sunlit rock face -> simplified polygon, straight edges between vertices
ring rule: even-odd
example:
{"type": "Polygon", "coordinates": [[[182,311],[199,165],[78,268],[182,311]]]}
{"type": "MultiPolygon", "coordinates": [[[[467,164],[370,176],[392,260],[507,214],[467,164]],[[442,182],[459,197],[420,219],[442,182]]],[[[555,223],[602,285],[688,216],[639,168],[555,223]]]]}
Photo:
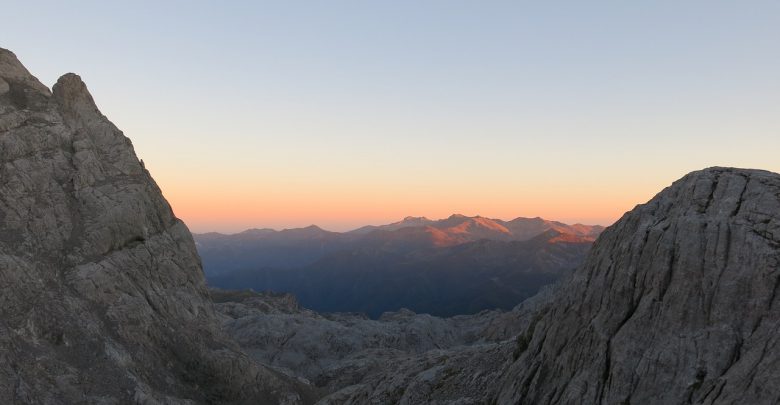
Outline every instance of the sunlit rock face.
{"type": "Polygon", "coordinates": [[[220,333],[205,285],[199,258],[188,229],[176,218],[149,173],[135,155],[130,140],[99,112],[83,81],[74,74],[63,75],[50,91],[28,72],[11,52],[0,48],[0,290],[0,403],[197,403],[210,402],[297,403],[309,401],[308,389],[252,362],[220,333]]]}

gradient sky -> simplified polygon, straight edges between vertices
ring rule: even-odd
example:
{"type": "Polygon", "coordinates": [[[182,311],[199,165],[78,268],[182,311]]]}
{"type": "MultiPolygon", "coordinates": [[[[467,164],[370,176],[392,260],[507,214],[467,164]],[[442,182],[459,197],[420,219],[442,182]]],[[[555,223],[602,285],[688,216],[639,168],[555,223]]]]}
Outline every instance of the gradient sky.
{"type": "Polygon", "coordinates": [[[315,223],[327,229],[343,230],[369,223],[387,223],[409,215],[439,218],[455,212],[508,219],[520,216],[538,216],[570,222],[608,224],[689,171],[717,165],[760,168],[780,172],[780,1],[595,1],[588,2],[416,1],[198,2],[193,1],[73,2],[4,1],[0,46],[12,50],[32,72],[50,87],[63,72],[77,72],[84,79],[102,111],[129,136],[176,212],[195,231],[236,231],[252,227],[294,228],[315,223]]]}

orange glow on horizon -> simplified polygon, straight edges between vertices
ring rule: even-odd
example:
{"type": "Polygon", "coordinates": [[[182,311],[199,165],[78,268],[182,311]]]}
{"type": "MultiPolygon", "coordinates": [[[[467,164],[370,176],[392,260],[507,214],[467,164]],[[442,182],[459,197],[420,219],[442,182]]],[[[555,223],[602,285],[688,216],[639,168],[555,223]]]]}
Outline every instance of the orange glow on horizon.
{"type": "Polygon", "coordinates": [[[445,218],[455,213],[507,220],[519,217],[540,217],[572,224],[609,225],[636,205],[647,201],[660,189],[649,192],[641,190],[609,190],[606,186],[595,190],[582,187],[538,188],[534,193],[521,190],[514,192],[498,188],[475,189],[471,192],[464,192],[458,189],[432,188],[426,192],[387,187],[350,187],[346,184],[321,187],[310,185],[304,187],[279,184],[248,189],[237,184],[221,183],[206,194],[194,185],[175,183],[168,185],[162,180],[160,185],[175,213],[196,233],[215,231],[227,233],[239,232],[251,228],[269,228],[278,229],[302,227],[314,224],[328,230],[344,231],[371,224],[375,225],[395,222],[407,216],[423,216],[433,219],[445,218]]]}

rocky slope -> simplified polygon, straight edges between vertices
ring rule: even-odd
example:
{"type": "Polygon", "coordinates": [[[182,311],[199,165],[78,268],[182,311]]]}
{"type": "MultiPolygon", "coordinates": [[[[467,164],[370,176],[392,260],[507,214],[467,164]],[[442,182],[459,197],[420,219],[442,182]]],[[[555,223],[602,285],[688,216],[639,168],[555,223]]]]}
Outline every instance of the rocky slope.
{"type": "Polygon", "coordinates": [[[64,404],[69,403],[117,404],[122,403],[298,403],[311,401],[310,389],[252,361],[223,335],[208,296],[195,245],[186,227],[175,217],[152,178],[135,155],[130,141],[99,112],[84,83],[74,73],[61,77],[51,92],[26,70],[11,52],[0,48],[0,290],[0,403],[64,404]]]}
{"type": "Polygon", "coordinates": [[[487,311],[476,315],[440,318],[404,310],[386,313],[377,321],[358,314],[342,313],[319,313],[300,307],[292,295],[216,290],[212,290],[217,309],[222,314],[225,330],[253,357],[288,374],[307,379],[327,391],[333,391],[359,382],[367,375],[386,369],[388,362],[396,362],[429,352],[482,343],[498,341],[507,334],[491,334],[493,324],[502,314],[498,311],[487,311]]]}
{"type": "Polygon", "coordinates": [[[780,313],[777,290],[780,285],[780,175],[756,170],[714,168],[689,174],[647,202],[628,213],[600,236],[584,265],[552,291],[526,303],[505,316],[501,324],[514,326],[504,332],[517,333],[516,338],[483,349],[505,354],[505,359],[492,361],[495,383],[485,385],[481,378],[486,371],[479,366],[490,359],[486,352],[475,354],[459,368],[451,368],[450,356],[428,363],[420,356],[370,376],[323,399],[322,403],[365,403],[372,401],[414,404],[421,398],[439,403],[563,404],[772,404],[780,402],[778,379],[780,313]],[[478,393],[461,399],[456,393],[478,393]]]}

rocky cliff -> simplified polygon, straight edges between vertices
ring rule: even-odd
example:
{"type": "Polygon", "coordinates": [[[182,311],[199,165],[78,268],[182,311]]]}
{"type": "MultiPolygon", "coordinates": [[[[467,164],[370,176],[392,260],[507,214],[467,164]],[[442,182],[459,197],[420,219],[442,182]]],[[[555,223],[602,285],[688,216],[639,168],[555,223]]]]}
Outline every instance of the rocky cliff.
{"type": "Polygon", "coordinates": [[[206,403],[210,402],[297,403],[309,401],[307,388],[253,362],[221,333],[205,285],[199,259],[191,235],[182,222],[176,218],[149,173],[135,155],[130,141],[99,112],[84,83],[75,74],[65,74],[50,91],[26,70],[11,52],[0,48],[0,291],[0,403],[60,404],[65,403],[206,403]]]}
{"type": "Polygon", "coordinates": [[[645,204],[637,207],[601,235],[583,267],[559,290],[552,304],[528,334],[520,358],[504,375],[497,398],[499,403],[646,403],[736,403],[767,404],[780,402],[777,370],[780,365],[780,304],[777,292],[780,281],[780,175],[763,171],[714,168],[687,175],[645,204]]]}

